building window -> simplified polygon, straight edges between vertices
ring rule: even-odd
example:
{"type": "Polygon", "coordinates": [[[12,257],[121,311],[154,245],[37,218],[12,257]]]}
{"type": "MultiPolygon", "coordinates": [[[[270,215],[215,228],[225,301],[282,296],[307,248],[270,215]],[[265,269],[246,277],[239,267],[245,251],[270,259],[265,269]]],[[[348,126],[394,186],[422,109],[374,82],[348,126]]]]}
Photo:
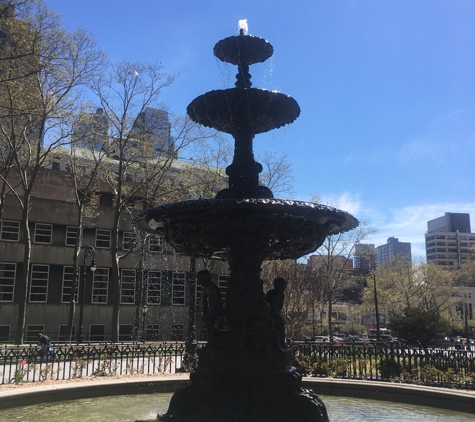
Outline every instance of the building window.
{"type": "Polygon", "coordinates": [[[0,342],[9,342],[10,340],[10,326],[8,325],[0,325],[0,342]]]}
{"type": "Polygon", "coordinates": [[[119,324],[119,341],[132,341],[133,339],[133,325],[125,325],[121,324],[120,326],[119,324]]]}
{"type": "Polygon", "coordinates": [[[182,324],[172,324],[171,329],[171,340],[178,341],[183,341],[184,335],[184,325],[182,324]]]}
{"type": "Polygon", "coordinates": [[[28,342],[33,342],[37,343],[38,341],[38,334],[40,333],[44,333],[44,325],[27,325],[26,327],[26,331],[25,340],[28,342]]]}
{"type": "Polygon", "coordinates": [[[77,227],[67,226],[66,229],[66,236],[65,245],[68,246],[75,246],[77,237],[77,227]]]}
{"type": "Polygon", "coordinates": [[[226,295],[229,279],[230,278],[229,275],[218,275],[218,286],[221,293],[221,297],[223,301],[223,305],[224,304],[226,299],[226,295]]]}
{"type": "MultiPolygon", "coordinates": [[[[69,341],[69,339],[66,339],[67,335],[67,325],[63,325],[63,324],[59,326],[59,341],[69,341]]],[[[73,324],[72,329],[72,339],[75,339],[76,333],[76,326],[77,325],[73,324]]]]}
{"type": "Polygon", "coordinates": [[[162,275],[160,271],[149,271],[147,275],[146,295],[146,303],[156,305],[161,305],[161,289],[162,275]]]}
{"type": "Polygon", "coordinates": [[[52,240],[52,234],[53,226],[50,224],[36,223],[35,226],[35,231],[34,242],[38,244],[51,244],[52,240]]]}
{"type": "Polygon", "coordinates": [[[201,305],[202,301],[202,286],[198,279],[196,277],[195,286],[195,301],[196,305],[201,305]]]}
{"type": "Polygon", "coordinates": [[[46,303],[47,301],[47,297],[49,274],[49,265],[43,265],[33,264],[31,268],[31,277],[29,302],[46,303]]]}
{"type": "Polygon", "coordinates": [[[128,250],[132,249],[135,243],[136,239],[135,233],[133,232],[123,232],[123,244],[122,246],[123,250],[128,250]]]}
{"type": "Polygon", "coordinates": [[[164,239],[163,236],[158,236],[154,235],[149,237],[149,249],[148,247],[149,252],[156,253],[163,253],[163,243],[164,239]]]}
{"type": "Polygon", "coordinates": [[[58,162],[53,161],[52,164],[52,170],[60,170],[60,163],[58,162]]]}
{"type": "Polygon", "coordinates": [[[125,269],[121,269],[121,289],[120,304],[135,304],[135,288],[136,274],[135,270],[125,269]]]}
{"type": "Polygon", "coordinates": [[[99,204],[102,206],[112,207],[114,206],[113,195],[108,193],[101,193],[99,200],[99,204]]]}
{"type": "Polygon", "coordinates": [[[146,326],[146,335],[145,337],[146,341],[158,341],[159,339],[159,325],[155,324],[150,324],[146,326]]]}
{"type": "Polygon", "coordinates": [[[111,242],[111,230],[96,229],[96,237],[95,244],[96,248],[110,248],[111,242]]]}
{"type": "Polygon", "coordinates": [[[0,302],[12,302],[14,297],[14,292],[16,269],[16,263],[4,263],[0,262],[0,302]]]}
{"type": "MultiPolygon", "coordinates": [[[[73,267],[69,266],[63,266],[63,272],[62,295],[62,303],[70,303],[71,297],[72,286],[74,281],[73,267]]],[[[76,290],[74,300],[77,304],[78,300],[78,286],[76,286],[76,290]]]]}
{"type": "Polygon", "coordinates": [[[185,272],[174,272],[172,278],[172,305],[185,305],[185,272]]]}
{"type": "Polygon", "coordinates": [[[109,273],[109,268],[97,268],[93,274],[92,299],[91,303],[96,304],[106,304],[107,302],[108,291],[109,273]]]}
{"type": "Polygon", "coordinates": [[[89,340],[92,341],[104,341],[105,339],[105,325],[93,324],[91,325],[90,326],[90,331],[89,340]]]}
{"type": "Polygon", "coordinates": [[[20,226],[20,222],[19,221],[9,220],[3,220],[1,221],[0,230],[0,239],[6,241],[19,241],[20,226]]]}

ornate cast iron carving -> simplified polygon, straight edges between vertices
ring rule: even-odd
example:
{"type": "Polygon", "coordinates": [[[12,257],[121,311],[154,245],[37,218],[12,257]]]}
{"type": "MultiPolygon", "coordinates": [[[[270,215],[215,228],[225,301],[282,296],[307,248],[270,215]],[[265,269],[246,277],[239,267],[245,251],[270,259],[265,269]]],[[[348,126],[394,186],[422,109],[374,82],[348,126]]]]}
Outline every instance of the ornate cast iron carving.
{"type": "Polygon", "coordinates": [[[214,53],[220,60],[239,66],[235,88],[208,92],[192,101],[186,111],[195,122],[232,134],[235,141],[234,161],[226,170],[229,177],[229,187],[218,193],[215,199],[190,201],[165,205],[142,213],[142,223],[147,223],[147,229],[163,234],[177,252],[198,257],[218,257],[228,262],[230,273],[224,314],[226,326],[215,333],[212,343],[200,350],[198,366],[191,376],[191,385],[175,394],[165,415],[159,413],[159,419],[183,422],[219,421],[316,422],[327,422],[328,418],[324,405],[315,393],[300,387],[301,378],[292,366],[292,352],[279,337],[274,321],[267,317],[260,271],[263,261],[271,259],[296,259],[317,249],[328,235],[347,231],[357,226],[359,222],[348,213],[327,206],[299,201],[274,199],[271,190],[258,184],[262,166],[254,160],[252,143],[254,136],[293,122],[300,115],[300,108],[294,99],[281,93],[252,88],[249,66],[267,60],[273,53],[273,47],[261,38],[245,35],[241,32],[239,36],[226,38],[215,45],[214,53]]]}

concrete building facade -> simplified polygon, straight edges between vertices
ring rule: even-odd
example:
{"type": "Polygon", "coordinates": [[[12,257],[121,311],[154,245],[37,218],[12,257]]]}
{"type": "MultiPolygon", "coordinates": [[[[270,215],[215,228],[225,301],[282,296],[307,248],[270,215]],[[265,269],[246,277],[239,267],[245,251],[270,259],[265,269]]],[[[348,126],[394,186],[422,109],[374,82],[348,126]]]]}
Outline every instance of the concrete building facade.
{"type": "Polygon", "coordinates": [[[360,270],[361,272],[370,271],[376,269],[376,249],[374,244],[356,244],[354,254],[353,265],[354,269],[360,270]]]}
{"type": "MultiPolygon", "coordinates": [[[[31,274],[29,285],[26,318],[26,341],[36,341],[38,332],[44,332],[56,341],[64,340],[70,306],[74,244],[77,234],[76,228],[74,194],[67,180],[67,172],[44,168],[36,182],[30,215],[31,244],[31,274]]],[[[194,274],[205,267],[203,260],[196,260],[196,266],[190,266],[190,258],[175,253],[162,237],[140,235],[137,241],[141,247],[121,260],[120,301],[120,341],[129,341],[133,339],[133,333],[140,329],[140,339],[153,340],[184,340],[188,329],[190,298],[190,281],[194,274]],[[141,309],[146,303],[148,311],[145,316],[141,309]]],[[[109,201],[98,201],[97,216],[84,220],[83,249],[80,253],[80,288],[76,296],[76,313],[73,331],[77,333],[82,287],[84,282],[84,341],[106,341],[111,339],[113,285],[111,278],[112,256],[110,250],[113,209],[109,201]],[[84,259],[84,249],[87,245],[95,248],[96,270],[91,272],[91,258],[84,259]]],[[[7,195],[0,225],[0,342],[12,341],[16,330],[19,302],[23,299],[18,295],[23,259],[22,232],[20,228],[20,215],[14,195],[7,195]]],[[[211,263],[213,280],[222,290],[224,300],[228,277],[228,266],[222,260],[211,263]]],[[[138,235],[132,226],[130,218],[124,216],[120,222],[120,238],[124,252],[138,235]]],[[[196,324],[200,330],[200,317],[201,286],[195,285],[196,324]]],[[[199,332],[196,338],[204,338],[204,332],[199,332]]]]}
{"type": "Polygon", "coordinates": [[[376,263],[378,267],[386,263],[390,263],[399,258],[411,260],[411,246],[410,242],[400,242],[398,238],[390,237],[385,245],[378,246],[376,253],[376,263]]]}
{"type": "Polygon", "coordinates": [[[469,259],[471,248],[475,246],[475,233],[471,233],[470,214],[466,213],[456,213],[446,212],[445,215],[427,222],[428,230],[425,236],[427,262],[432,262],[443,267],[453,269],[459,269],[465,260],[469,259]]]}

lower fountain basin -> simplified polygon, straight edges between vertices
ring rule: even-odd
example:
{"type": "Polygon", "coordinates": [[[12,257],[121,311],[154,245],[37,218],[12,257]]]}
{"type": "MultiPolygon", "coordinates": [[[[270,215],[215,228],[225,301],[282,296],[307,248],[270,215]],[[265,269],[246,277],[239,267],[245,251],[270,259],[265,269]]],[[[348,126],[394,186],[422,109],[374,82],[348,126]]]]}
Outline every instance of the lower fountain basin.
{"type": "MultiPolygon", "coordinates": [[[[90,398],[50,403],[43,403],[4,410],[0,410],[0,420],[4,421],[15,420],[48,420],[58,422],[93,421],[122,422],[132,422],[138,420],[154,420],[158,410],[166,409],[173,393],[147,394],[134,394],[132,389],[128,395],[90,398]]],[[[377,420],[407,422],[415,422],[433,420],[442,420],[446,422],[466,422],[473,421],[473,414],[430,407],[423,404],[419,405],[345,397],[325,395],[321,397],[325,402],[331,420],[335,422],[342,421],[361,422],[371,420],[377,420]]],[[[454,407],[458,406],[455,401],[454,407]]]]}
{"type": "Polygon", "coordinates": [[[232,250],[239,250],[243,247],[251,245],[257,254],[266,259],[296,259],[314,251],[321,245],[327,235],[349,231],[358,225],[358,220],[346,212],[327,206],[308,202],[277,199],[253,199],[216,199],[188,201],[164,205],[144,212],[141,217],[148,224],[148,228],[165,235],[177,252],[198,257],[220,257],[227,260],[232,250]]]}

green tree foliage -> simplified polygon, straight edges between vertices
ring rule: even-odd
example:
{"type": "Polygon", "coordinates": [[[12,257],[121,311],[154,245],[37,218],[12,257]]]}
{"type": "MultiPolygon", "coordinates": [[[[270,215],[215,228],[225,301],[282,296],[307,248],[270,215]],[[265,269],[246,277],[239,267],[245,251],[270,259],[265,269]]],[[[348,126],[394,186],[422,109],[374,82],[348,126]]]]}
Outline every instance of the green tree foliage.
{"type": "Polygon", "coordinates": [[[422,307],[405,307],[400,315],[394,315],[388,325],[397,335],[408,343],[413,345],[420,344],[425,347],[435,340],[443,338],[449,329],[449,323],[438,313],[436,309],[430,309],[422,307]]]}
{"type": "Polygon", "coordinates": [[[461,267],[455,274],[455,281],[456,285],[460,286],[475,287],[475,245],[471,249],[470,258],[463,262],[461,267]]]}
{"type": "MultiPolygon", "coordinates": [[[[402,257],[398,257],[391,262],[380,266],[375,272],[377,292],[380,310],[388,315],[390,319],[401,314],[405,308],[422,308],[435,310],[438,314],[447,316],[456,303],[453,296],[454,284],[454,273],[432,263],[421,262],[413,262],[402,257]]],[[[363,304],[368,309],[374,309],[374,296],[373,289],[369,289],[364,293],[363,304]]]]}

